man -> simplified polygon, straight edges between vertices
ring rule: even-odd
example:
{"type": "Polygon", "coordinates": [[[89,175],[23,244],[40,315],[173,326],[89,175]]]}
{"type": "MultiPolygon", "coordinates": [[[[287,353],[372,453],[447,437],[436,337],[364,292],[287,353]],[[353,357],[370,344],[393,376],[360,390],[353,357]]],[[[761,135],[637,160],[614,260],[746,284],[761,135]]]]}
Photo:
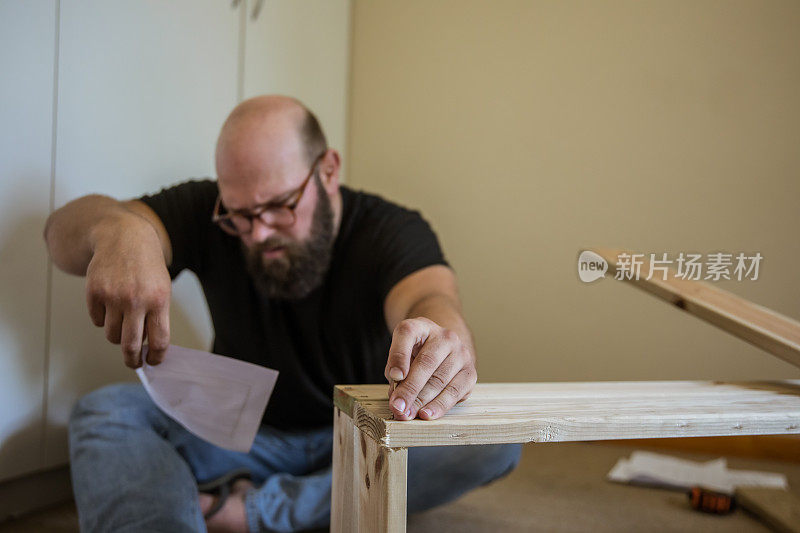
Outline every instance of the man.
{"type": "MultiPolygon", "coordinates": [[[[44,233],[54,263],[67,272],[86,276],[86,297],[91,318],[113,344],[120,344],[127,367],[142,366],[142,344],[148,342],[147,364],[159,364],[169,343],[170,282],[186,267],[198,274],[215,328],[214,352],[278,369],[281,373],[252,450],[246,454],[223,450],[192,435],[157,409],[139,384],[110,385],[81,398],[70,420],[70,455],[75,497],[83,531],[290,531],[327,526],[330,512],[333,384],[398,382],[389,399],[395,419],[437,419],[469,394],[477,379],[472,336],[461,314],[455,278],[445,261],[433,231],[417,213],[339,184],[340,155],[328,146],[315,116],[293,98],[264,95],[239,104],[224,123],[216,149],[217,181],[190,181],[126,203],[96,195],[76,199],[51,215],[44,233]],[[197,492],[220,479],[228,483],[214,493],[197,492]]],[[[409,450],[408,506],[410,513],[433,507],[510,472],[519,460],[520,445],[413,448],[409,450]]]]}

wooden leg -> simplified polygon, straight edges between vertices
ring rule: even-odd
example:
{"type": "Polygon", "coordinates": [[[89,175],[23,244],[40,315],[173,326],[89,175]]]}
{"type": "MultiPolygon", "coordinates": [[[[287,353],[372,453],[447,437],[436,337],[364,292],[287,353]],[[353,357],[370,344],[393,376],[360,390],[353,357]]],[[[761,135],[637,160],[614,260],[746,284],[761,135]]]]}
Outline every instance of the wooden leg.
{"type": "Polygon", "coordinates": [[[393,449],[380,446],[375,440],[358,431],[358,447],[359,477],[358,481],[359,501],[359,532],[373,532],[404,533],[406,529],[406,499],[407,449],[403,448],[393,449]]]}
{"type": "Polygon", "coordinates": [[[331,533],[404,533],[406,529],[406,495],[407,449],[403,448],[393,449],[380,446],[376,441],[359,430],[349,416],[334,407],[334,445],[331,526],[331,533]]]}
{"type": "Polygon", "coordinates": [[[331,533],[346,533],[357,532],[358,506],[355,477],[358,465],[354,463],[356,449],[355,445],[358,431],[351,418],[334,406],[334,432],[331,513],[331,520],[330,529],[331,533]]]}

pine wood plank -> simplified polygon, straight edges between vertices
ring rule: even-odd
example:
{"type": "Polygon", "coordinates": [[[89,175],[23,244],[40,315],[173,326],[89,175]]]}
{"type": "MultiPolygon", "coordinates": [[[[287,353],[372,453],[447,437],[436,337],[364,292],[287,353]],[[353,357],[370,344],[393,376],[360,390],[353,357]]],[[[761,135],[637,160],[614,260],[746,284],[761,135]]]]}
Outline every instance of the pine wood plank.
{"type": "MultiPolygon", "coordinates": [[[[638,279],[624,280],[671,303],[677,307],[706,321],[796,366],[800,366],[800,322],[721,289],[707,282],[681,279],[673,268],[669,270],[665,280],[660,273],[646,280],[650,262],[645,259],[642,264],[642,276],[638,279]]],[[[613,278],[617,271],[619,253],[633,254],[633,252],[615,249],[594,248],[590,249],[605,259],[609,264],[608,274],[613,278]]]]}
{"type": "Polygon", "coordinates": [[[383,447],[360,431],[357,454],[358,462],[359,523],[357,531],[361,533],[406,533],[406,505],[407,489],[406,485],[407,465],[407,448],[396,449],[383,447]]]}
{"type": "Polygon", "coordinates": [[[739,487],[736,491],[736,499],[740,506],[755,514],[768,524],[773,531],[785,533],[800,533],[800,500],[793,494],[786,490],[755,487],[739,487]]]}
{"type": "Polygon", "coordinates": [[[404,533],[406,524],[406,492],[407,450],[385,448],[357,428],[350,417],[335,406],[334,418],[333,474],[331,510],[331,532],[336,533],[404,533]]]}
{"type": "Polygon", "coordinates": [[[388,405],[388,385],[348,385],[336,387],[335,402],[340,409],[351,417],[357,427],[385,447],[524,442],[546,442],[738,435],[800,434],[800,379],[774,382],[731,383],[689,381],[477,384],[468,400],[455,406],[443,417],[437,420],[394,421],[388,405]]]}
{"type": "Polygon", "coordinates": [[[356,440],[360,432],[355,426],[351,418],[347,415],[342,413],[339,408],[334,407],[334,431],[332,485],[331,516],[331,533],[344,533],[357,531],[358,505],[357,494],[355,490],[357,483],[356,478],[358,465],[353,463],[356,456],[356,440]]]}

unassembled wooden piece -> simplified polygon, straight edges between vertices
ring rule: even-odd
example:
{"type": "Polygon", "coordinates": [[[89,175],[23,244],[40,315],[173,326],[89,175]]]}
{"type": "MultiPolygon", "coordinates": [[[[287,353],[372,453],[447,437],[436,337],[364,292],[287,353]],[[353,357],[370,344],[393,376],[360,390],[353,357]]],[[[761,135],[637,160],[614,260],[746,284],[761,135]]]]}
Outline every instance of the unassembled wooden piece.
{"type": "Polygon", "coordinates": [[[333,482],[331,529],[333,533],[405,531],[405,515],[407,447],[418,446],[531,442],[546,442],[731,435],[800,434],[800,379],[774,382],[728,383],[693,381],[566,383],[477,384],[467,401],[458,404],[439,420],[394,421],[388,405],[388,385],[341,385],[335,387],[333,482]]]}
{"type": "MultiPolygon", "coordinates": [[[[646,258],[637,256],[637,262],[642,262],[640,279],[624,277],[623,279],[726,331],[795,365],[800,367],[800,322],[753,303],[745,299],[705,282],[680,278],[674,269],[668,269],[666,276],[657,270],[649,280],[650,264],[646,258]]],[[[612,249],[595,248],[590,249],[605,259],[609,266],[608,273],[613,277],[617,272],[620,254],[632,255],[634,252],[612,249]]]]}
{"type": "Polygon", "coordinates": [[[773,531],[784,533],[800,533],[800,500],[787,490],[756,487],[742,487],[736,490],[736,500],[739,505],[759,517],[770,526],[773,531]]]}

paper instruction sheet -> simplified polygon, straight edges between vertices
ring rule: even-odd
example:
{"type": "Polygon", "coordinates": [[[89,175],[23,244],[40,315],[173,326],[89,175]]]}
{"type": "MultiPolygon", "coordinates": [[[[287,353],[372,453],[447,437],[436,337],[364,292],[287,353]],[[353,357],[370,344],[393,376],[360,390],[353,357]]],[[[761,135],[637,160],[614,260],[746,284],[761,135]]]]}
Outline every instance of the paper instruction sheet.
{"type": "MultiPolygon", "coordinates": [[[[202,351],[171,345],[167,350],[162,363],[155,366],[146,364],[135,371],[156,405],[193,434],[218,446],[235,451],[249,452],[261,423],[262,417],[278,376],[278,371],[239,360],[202,351]]],[[[146,362],[147,346],[143,350],[143,357],[146,362]]]]}
{"type": "Polygon", "coordinates": [[[728,469],[726,459],[720,458],[702,463],[649,452],[635,451],[629,459],[621,458],[607,475],[607,479],[614,482],[638,484],[673,489],[688,489],[695,485],[730,494],[739,486],[754,486],[784,489],[788,488],[786,476],[779,473],[728,469]]]}

